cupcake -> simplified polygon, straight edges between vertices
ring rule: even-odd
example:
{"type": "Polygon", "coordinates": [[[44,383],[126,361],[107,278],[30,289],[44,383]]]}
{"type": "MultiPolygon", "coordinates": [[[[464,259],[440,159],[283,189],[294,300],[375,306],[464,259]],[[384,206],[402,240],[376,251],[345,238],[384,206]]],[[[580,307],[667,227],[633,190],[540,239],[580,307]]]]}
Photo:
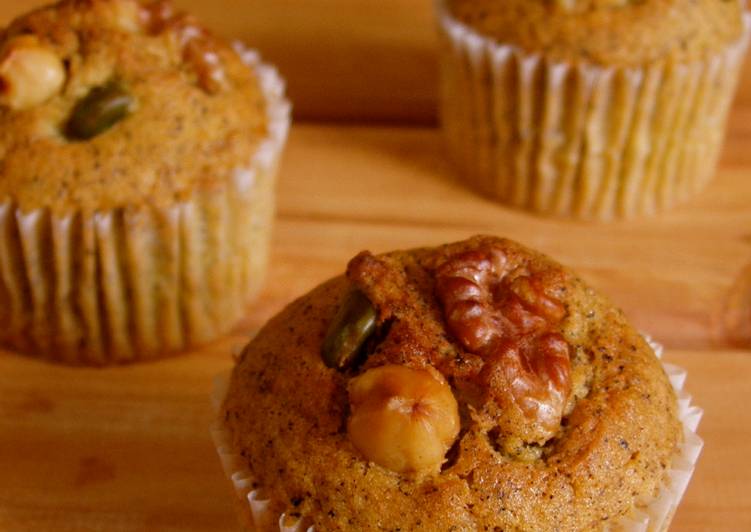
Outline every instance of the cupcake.
{"type": "Polygon", "coordinates": [[[486,196],[511,205],[544,214],[593,219],[609,219],[650,214],[687,199],[698,192],[713,175],[722,144],[726,119],[748,41],[750,21],[740,0],[505,0],[438,0],[442,64],[442,123],[450,154],[464,182],[486,196]]]}
{"type": "Polygon", "coordinates": [[[143,5],[133,0],[66,0],[18,18],[0,33],[0,319],[0,345],[65,363],[104,364],[145,360],[209,341],[233,325],[262,285],[267,260],[277,164],[288,130],[289,108],[283,96],[283,83],[273,69],[260,63],[255,53],[216,38],[190,16],[175,12],[167,1],[143,5]]]}
{"type": "Polygon", "coordinates": [[[694,432],[700,413],[685,394],[675,397],[686,375],[676,368],[665,370],[647,341],[628,324],[623,314],[566,269],[542,255],[508,240],[482,236],[435,248],[396,252],[375,256],[365,251],[351,260],[344,275],[332,279],[295,301],[269,322],[241,353],[229,381],[220,380],[216,396],[217,419],[213,432],[225,470],[235,489],[242,519],[247,530],[538,530],[594,530],[666,526],[690,478],[701,444],[694,432]]]}

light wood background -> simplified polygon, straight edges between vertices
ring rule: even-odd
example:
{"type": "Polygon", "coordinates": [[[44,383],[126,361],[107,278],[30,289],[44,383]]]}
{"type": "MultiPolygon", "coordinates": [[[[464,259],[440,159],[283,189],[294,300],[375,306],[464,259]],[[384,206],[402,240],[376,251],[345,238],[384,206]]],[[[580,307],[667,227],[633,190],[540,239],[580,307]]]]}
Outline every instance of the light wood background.
{"type": "MultiPolygon", "coordinates": [[[[0,351],[0,531],[65,531],[229,530],[235,527],[230,498],[208,435],[211,377],[231,365],[230,351],[287,302],[332,275],[340,273],[349,258],[362,249],[377,251],[446,242],[481,232],[509,236],[545,251],[577,270],[629,314],[634,322],[668,347],[667,359],[689,369],[687,388],[707,412],[699,430],[707,442],[694,479],[675,519],[674,530],[751,530],[751,498],[746,494],[751,473],[751,409],[747,408],[751,358],[751,72],[746,71],[729,126],[728,140],[717,178],[698,199],[656,218],[611,224],[592,224],[542,219],[498,206],[461,187],[444,161],[439,132],[434,128],[436,91],[435,39],[430,0],[182,0],[219,32],[246,40],[279,66],[287,80],[297,119],[281,170],[271,273],[266,289],[235,334],[188,356],[142,366],[97,370],[61,368],[0,351]]],[[[0,22],[39,1],[0,0],[0,22]]]]}

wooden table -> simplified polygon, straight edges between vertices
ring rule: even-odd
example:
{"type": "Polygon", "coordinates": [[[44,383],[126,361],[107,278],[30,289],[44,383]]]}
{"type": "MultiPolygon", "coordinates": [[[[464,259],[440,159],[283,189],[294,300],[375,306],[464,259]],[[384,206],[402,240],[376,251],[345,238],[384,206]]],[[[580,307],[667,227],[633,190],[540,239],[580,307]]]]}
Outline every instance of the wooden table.
{"type": "MultiPolygon", "coordinates": [[[[235,529],[231,499],[209,436],[210,409],[208,399],[213,376],[231,366],[231,351],[288,301],[343,269],[348,259],[362,248],[377,251],[457,240],[479,232],[509,236],[545,251],[573,268],[627,311],[634,322],[667,346],[666,360],[689,369],[687,389],[706,413],[698,431],[707,442],[695,475],[674,522],[673,530],[751,530],[751,497],[747,496],[751,469],[751,410],[746,403],[751,370],[751,78],[748,71],[731,120],[727,145],[717,178],[699,199],[657,218],[611,224],[594,224],[542,219],[495,205],[458,185],[444,160],[439,132],[429,125],[434,121],[435,92],[434,45],[428,0],[291,0],[216,1],[183,0],[207,16],[220,31],[240,37],[250,32],[287,75],[299,116],[340,122],[299,122],[294,127],[281,172],[271,274],[266,289],[235,334],[189,355],[145,365],[97,370],[59,367],[0,351],[0,531],[215,531],[235,529]],[[365,55],[367,68],[354,69],[365,55]],[[332,54],[326,62],[316,52],[332,54]]],[[[18,0],[0,4],[0,20],[30,3],[18,0]]]]}

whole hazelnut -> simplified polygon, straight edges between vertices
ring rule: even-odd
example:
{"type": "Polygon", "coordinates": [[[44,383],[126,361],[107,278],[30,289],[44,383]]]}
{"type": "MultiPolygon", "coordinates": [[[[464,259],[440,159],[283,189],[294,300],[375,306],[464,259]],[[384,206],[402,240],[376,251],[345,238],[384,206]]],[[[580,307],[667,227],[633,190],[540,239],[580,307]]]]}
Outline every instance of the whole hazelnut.
{"type": "Polygon", "coordinates": [[[22,110],[43,103],[60,91],[65,81],[66,75],[63,63],[59,56],[52,50],[39,42],[35,36],[23,35],[14,38],[7,43],[0,55],[0,104],[15,110],[22,110]]]}

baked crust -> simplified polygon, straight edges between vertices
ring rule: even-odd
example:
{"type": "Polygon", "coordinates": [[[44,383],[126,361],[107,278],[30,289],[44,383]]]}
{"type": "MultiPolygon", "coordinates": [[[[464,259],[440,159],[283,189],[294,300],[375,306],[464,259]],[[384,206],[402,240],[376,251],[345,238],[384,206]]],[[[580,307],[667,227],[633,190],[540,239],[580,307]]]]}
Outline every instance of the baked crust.
{"type": "Polygon", "coordinates": [[[492,37],[502,43],[515,45],[528,52],[538,52],[555,61],[576,62],[582,61],[609,66],[625,66],[642,65],[663,59],[671,59],[681,63],[700,60],[723,49],[740,38],[743,30],[741,2],[737,1],[694,0],[447,0],[449,10],[456,18],[484,35],[492,37]]]}
{"type": "Polygon", "coordinates": [[[244,457],[258,487],[270,496],[275,511],[305,516],[320,530],[530,530],[597,530],[655,496],[681,438],[674,393],[652,350],[621,313],[569,271],[540,254],[510,241],[491,237],[476,237],[436,248],[396,252],[376,257],[362,253],[350,263],[348,275],[330,280],[288,306],[264,327],[242,354],[233,374],[222,412],[235,451],[244,457]],[[449,330],[442,303],[436,295],[435,271],[458,254],[491,249],[503,254],[514,271],[545,280],[546,293],[559,300],[566,312],[562,319],[550,325],[570,346],[571,388],[563,419],[553,436],[541,445],[524,438],[515,440],[518,448],[506,444],[515,427],[500,433],[483,411],[474,379],[486,362],[465,348],[449,330]],[[348,413],[347,383],[355,375],[384,364],[435,367],[449,380],[459,405],[462,429],[439,474],[401,475],[364,460],[348,438],[346,428],[348,413]],[[344,372],[326,367],[319,351],[335,311],[354,286],[364,292],[377,308],[382,328],[377,345],[364,364],[344,372]]]}
{"type": "MultiPolygon", "coordinates": [[[[35,35],[41,45],[53,51],[65,64],[66,79],[60,91],[39,105],[19,110],[0,105],[0,200],[11,199],[23,212],[45,207],[57,212],[108,210],[131,204],[166,206],[189,196],[198,186],[209,187],[226,180],[236,168],[246,168],[258,142],[266,135],[265,103],[255,75],[229,44],[213,36],[193,18],[173,13],[173,19],[157,25],[144,6],[133,0],[67,0],[20,17],[0,33],[0,54],[6,53],[18,35],[35,35]],[[135,100],[131,114],[105,132],[83,142],[66,138],[65,125],[78,102],[94,89],[115,81],[122,86],[135,100]],[[220,72],[207,71],[206,54],[214,54],[220,72]],[[210,86],[212,74],[221,80],[221,87],[210,86]],[[201,46],[185,45],[189,36],[201,46]]],[[[160,2],[162,9],[170,11],[168,4],[160,2]]]]}

